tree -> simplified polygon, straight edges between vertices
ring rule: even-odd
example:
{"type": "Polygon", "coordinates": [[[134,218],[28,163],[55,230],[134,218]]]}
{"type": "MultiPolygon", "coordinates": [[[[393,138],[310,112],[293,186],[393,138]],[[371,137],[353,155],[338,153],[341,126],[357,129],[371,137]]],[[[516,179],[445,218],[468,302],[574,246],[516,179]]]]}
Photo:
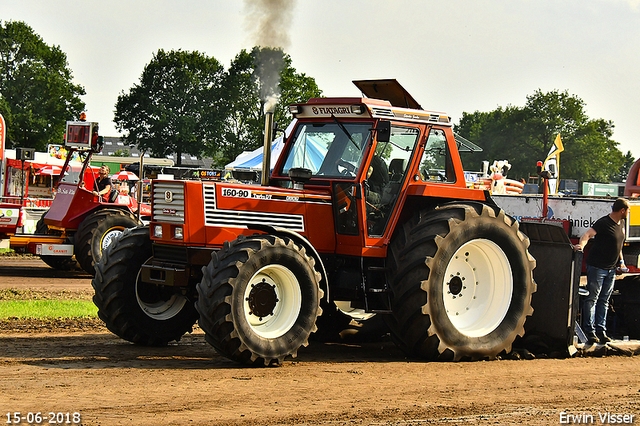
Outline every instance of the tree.
{"type": "Polygon", "coordinates": [[[208,146],[214,145],[221,132],[223,119],[221,107],[223,98],[222,85],[224,70],[216,59],[197,52],[175,51],[164,52],[161,48],[144,68],[139,84],[134,85],[127,94],[122,93],[118,96],[114,121],[118,129],[126,132],[125,137],[128,144],[135,145],[142,151],[150,150],[153,155],[161,157],[177,153],[177,165],[181,165],[182,154],[202,156],[208,146]]]}
{"type": "Polygon", "coordinates": [[[238,154],[255,146],[262,132],[260,125],[261,118],[259,93],[256,89],[253,72],[254,68],[254,58],[244,48],[232,62],[228,71],[225,75],[224,86],[224,94],[226,115],[223,125],[223,133],[219,146],[210,148],[212,153],[217,152],[221,163],[225,164],[233,160],[238,154]]]}
{"type": "Polygon", "coordinates": [[[128,157],[130,156],[130,152],[129,149],[124,148],[126,149],[121,149],[117,150],[110,154],[110,155],[120,157],[128,157]]]}
{"type": "Polygon", "coordinates": [[[610,176],[609,180],[612,182],[625,182],[627,178],[632,165],[634,164],[635,160],[631,152],[632,151],[628,151],[624,156],[624,161],[623,165],[618,172],[610,176]]]}
{"type": "Polygon", "coordinates": [[[304,102],[313,97],[318,97],[322,93],[313,78],[298,72],[293,68],[291,57],[280,49],[254,47],[250,53],[243,49],[234,59],[225,77],[224,87],[226,116],[222,141],[219,146],[213,147],[221,158],[221,162],[228,163],[243,151],[252,150],[262,145],[264,126],[264,108],[268,97],[274,95],[278,100],[275,107],[274,120],[281,126],[286,126],[291,119],[287,106],[292,103],[304,102]]]}
{"type": "Polygon", "coordinates": [[[76,119],[85,108],[85,104],[81,101],[80,96],[86,94],[83,86],[72,84],[72,74],[68,66],[66,54],[57,46],[48,46],[39,35],[35,34],[31,28],[23,22],[8,21],[4,26],[0,21],[0,109],[6,121],[8,145],[34,148],[43,151],[48,143],[60,143],[63,137],[66,121],[76,119]]]}
{"type": "Polygon", "coordinates": [[[455,126],[455,131],[481,146],[485,151],[478,153],[462,154],[465,168],[479,170],[482,161],[509,160],[512,166],[508,177],[524,178],[535,173],[536,161],[544,161],[558,134],[561,134],[564,150],[560,155],[560,177],[584,181],[607,182],[620,171],[626,161],[618,147],[618,143],[611,139],[614,127],[612,122],[601,119],[590,119],[586,114],[584,101],[576,96],[555,90],[544,94],[539,89],[532,95],[528,96],[524,107],[509,106],[505,108],[500,107],[490,112],[463,113],[460,123],[455,126]]]}

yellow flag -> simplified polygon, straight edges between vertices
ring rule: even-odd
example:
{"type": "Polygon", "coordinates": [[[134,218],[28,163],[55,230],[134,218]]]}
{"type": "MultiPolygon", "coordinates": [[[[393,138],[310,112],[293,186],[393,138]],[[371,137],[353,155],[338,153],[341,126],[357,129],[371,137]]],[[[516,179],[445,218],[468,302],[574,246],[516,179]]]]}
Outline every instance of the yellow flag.
{"type": "Polygon", "coordinates": [[[553,156],[557,156],[560,152],[564,151],[564,148],[561,139],[560,134],[558,134],[548,154],[547,158],[545,162],[551,158],[553,156]]]}
{"type": "Polygon", "coordinates": [[[561,139],[560,134],[558,134],[551,148],[545,161],[543,166],[543,170],[549,170],[552,174],[552,178],[548,180],[549,190],[549,194],[557,194],[557,184],[559,176],[559,155],[564,149],[561,139]]]}

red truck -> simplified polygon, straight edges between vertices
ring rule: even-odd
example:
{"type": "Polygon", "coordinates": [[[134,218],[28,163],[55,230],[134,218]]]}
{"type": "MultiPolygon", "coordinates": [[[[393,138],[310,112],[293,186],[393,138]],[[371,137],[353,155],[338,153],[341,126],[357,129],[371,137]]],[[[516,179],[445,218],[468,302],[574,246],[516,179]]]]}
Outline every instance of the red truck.
{"type": "Polygon", "coordinates": [[[9,240],[12,248],[39,255],[46,264],[57,269],[71,269],[78,265],[92,276],[95,272],[93,265],[101,256],[102,250],[118,235],[126,228],[133,227],[141,223],[137,216],[140,205],[140,217],[148,218],[150,214],[149,205],[139,204],[133,197],[115,194],[107,203],[92,194],[96,171],[90,165],[92,154],[100,152],[102,147],[102,138],[98,134],[98,122],[75,121],[66,123],[65,147],[68,153],[54,189],[56,194],[48,209],[44,210],[36,226],[35,234],[20,233],[20,223],[13,218],[24,215],[19,206],[0,206],[0,218],[5,217],[10,218],[0,230],[9,240]],[[77,161],[73,158],[78,158],[83,161],[77,161]]]}

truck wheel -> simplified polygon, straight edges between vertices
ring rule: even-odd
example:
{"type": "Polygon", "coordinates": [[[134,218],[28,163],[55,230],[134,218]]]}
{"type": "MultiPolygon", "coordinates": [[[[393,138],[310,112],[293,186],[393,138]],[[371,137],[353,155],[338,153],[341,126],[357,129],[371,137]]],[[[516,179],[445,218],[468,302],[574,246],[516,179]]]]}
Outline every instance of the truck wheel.
{"type": "Polygon", "coordinates": [[[322,311],[319,305],[323,292],[319,287],[321,276],[315,269],[315,260],[306,254],[305,249],[295,244],[292,240],[269,235],[254,235],[249,237],[241,236],[230,243],[226,243],[221,251],[213,254],[209,265],[203,269],[203,278],[197,287],[199,297],[195,305],[200,315],[199,324],[204,331],[206,340],[221,354],[233,360],[248,364],[260,365],[281,364],[286,356],[296,357],[299,347],[308,345],[309,335],[317,329],[316,320],[322,311]]]}
{"type": "MultiPolygon", "coordinates": [[[[73,256],[62,256],[40,255],[41,260],[54,269],[58,270],[67,271],[77,269],[79,266],[73,256]]],[[[36,224],[35,235],[51,235],[51,232],[48,227],[44,222],[44,216],[46,215],[46,211],[36,224]]]]}
{"type": "Polygon", "coordinates": [[[125,230],[120,236],[103,254],[101,261],[96,264],[96,274],[92,282],[95,293],[93,300],[98,309],[98,314],[109,330],[118,336],[133,343],[151,346],[162,346],[173,340],[179,340],[185,333],[190,332],[197,319],[197,313],[192,301],[182,294],[179,288],[149,284],[139,281],[141,265],[152,256],[152,250],[148,227],[139,227],[125,230]]]}
{"type": "Polygon", "coordinates": [[[92,240],[94,232],[100,223],[108,217],[118,217],[121,228],[137,226],[138,222],[130,212],[126,212],[120,209],[101,209],[87,216],[80,224],[74,238],[74,248],[76,259],[84,271],[91,275],[95,275],[94,264],[94,253],[92,249],[92,240]]]}
{"type": "Polygon", "coordinates": [[[518,228],[518,224],[501,210],[477,203],[448,205],[432,211],[423,211],[403,225],[392,241],[389,255],[390,279],[393,295],[392,315],[388,322],[395,342],[409,355],[434,360],[449,360],[494,358],[503,351],[509,352],[516,337],[523,335],[526,317],[532,314],[531,299],[536,287],[533,278],[534,260],[528,252],[529,240],[518,228]]]}

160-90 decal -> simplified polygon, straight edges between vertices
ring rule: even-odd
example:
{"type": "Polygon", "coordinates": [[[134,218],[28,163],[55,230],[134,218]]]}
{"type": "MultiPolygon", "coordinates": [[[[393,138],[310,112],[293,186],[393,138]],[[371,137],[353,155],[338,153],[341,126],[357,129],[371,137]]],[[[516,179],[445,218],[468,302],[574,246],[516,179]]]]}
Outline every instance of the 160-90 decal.
{"type": "Polygon", "coordinates": [[[221,193],[222,197],[245,198],[268,200],[275,200],[282,201],[295,202],[302,201],[300,197],[295,195],[277,194],[266,193],[261,191],[255,192],[247,189],[233,188],[222,188],[221,193]]]}
{"type": "Polygon", "coordinates": [[[252,198],[252,191],[244,189],[230,188],[222,188],[221,193],[223,197],[231,197],[248,198],[252,198]]]}

